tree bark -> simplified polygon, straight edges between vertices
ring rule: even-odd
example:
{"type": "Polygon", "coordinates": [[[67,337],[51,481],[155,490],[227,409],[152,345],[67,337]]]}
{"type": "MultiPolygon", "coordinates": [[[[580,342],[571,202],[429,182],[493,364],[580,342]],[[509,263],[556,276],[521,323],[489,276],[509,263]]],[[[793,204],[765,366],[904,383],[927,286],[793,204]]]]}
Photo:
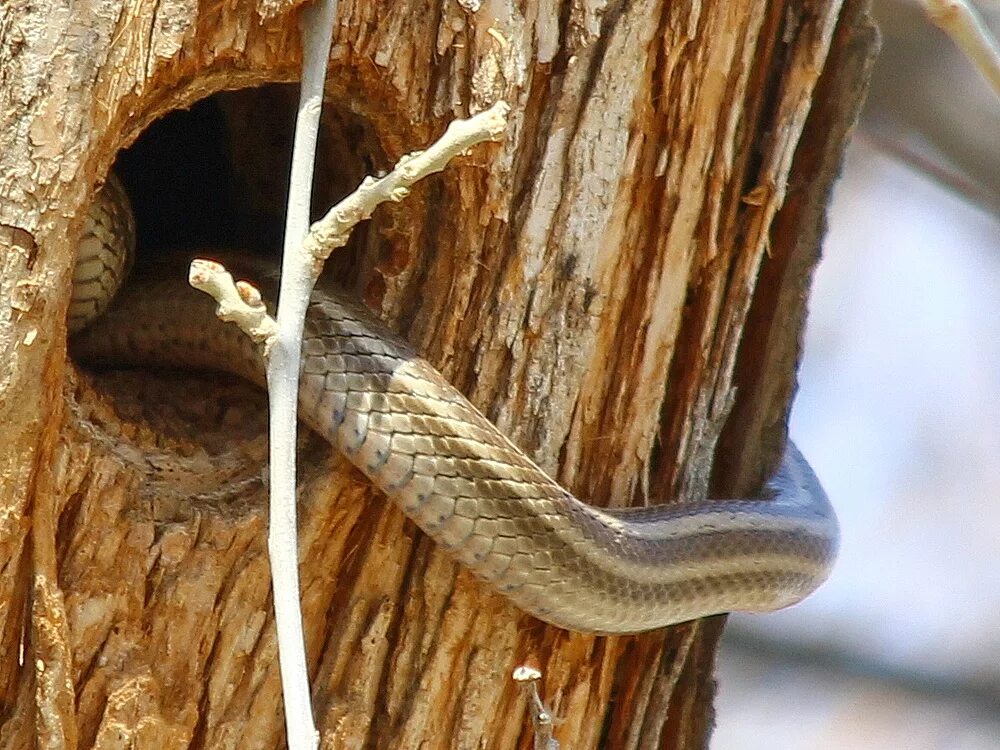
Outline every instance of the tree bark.
{"type": "MultiPolygon", "coordinates": [[[[876,40],[864,0],[559,3],[394,2],[342,0],[335,29],[319,193],[330,199],[348,183],[430,141],[452,119],[505,98],[513,107],[509,136],[417,188],[405,203],[379,210],[362,239],[334,263],[358,295],[408,338],[518,444],[576,494],[602,506],[703,498],[709,486],[732,493],[754,490],[777,458],[794,380],[809,277],[818,255],[823,209],[863,92],[876,40]]],[[[297,5],[283,0],[234,0],[228,3],[14,0],[0,7],[0,358],[0,742],[0,747],[280,747],[284,740],[265,543],[263,401],[246,386],[200,375],[81,373],[66,357],[65,319],[75,239],[88,201],[118,155],[159,117],[219,92],[296,79],[300,62],[297,5]]],[[[556,736],[566,748],[694,748],[706,746],[712,722],[713,662],[723,617],[633,637],[582,636],[543,625],[464,572],[318,440],[304,435],[301,527],[303,602],[316,716],[324,747],[532,747],[525,699],[510,675],[522,663],[541,669],[543,697],[557,718],[556,736]]],[[[259,216],[274,200],[254,197],[256,185],[281,172],[286,151],[266,146],[271,100],[250,94],[220,103],[236,134],[225,152],[259,216]],[[265,144],[250,161],[239,157],[255,140],[265,144]]],[[[169,203],[169,185],[146,199],[154,208],[169,203]]]]}

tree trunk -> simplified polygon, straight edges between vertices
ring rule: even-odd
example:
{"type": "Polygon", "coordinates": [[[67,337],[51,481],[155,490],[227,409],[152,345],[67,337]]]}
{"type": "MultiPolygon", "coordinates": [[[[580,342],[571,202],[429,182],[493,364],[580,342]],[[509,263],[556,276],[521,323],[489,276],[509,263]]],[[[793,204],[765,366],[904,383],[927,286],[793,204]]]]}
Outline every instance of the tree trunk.
{"type": "MultiPolygon", "coordinates": [[[[406,202],[383,209],[333,265],[359,296],[409,339],[519,445],[576,494],[600,506],[657,503],[754,490],[777,458],[794,381],[808,280],[817,258],[824,205],[860,101],[875,41],[864,0],[787,3],[741,0],[616,2],[612,4],[341,1],[334,36],[318,190],[324,202],[441,132],[448,121],[504,98],[513,105],[509,135],[418,187],[406,202]]],[[[81,373],[66,357],[65,320],[74,250],[86,204],[118,155],[162,116],[214,95],[209,127],[157,125],[119,160],[153,253],[170,243],[270,237],[287,157],[288,88],[277,87],[219,96],[219,92],[295,80],[299,70],[298,8],[283,0],[124,2],[120,0],[9,0],[0,7],[0,240],[3,248],[0,354],[0,723],[1,747],[280,747],[283,727],[266,554],[263,401],[246,386],[195,374],[81,373]],[[183,190],[212,190],[217,158],[227,191],[169,213],[183,190]],[[208,177],[186,181],[180,162],[208,177]]],[[[301,516],[303,603],[317,721],[325,747],[531,748],[525,697],[510,677],[515,666],[536,666],[564,748],[704,748],[712,724],[713,662],[723,617],[633,637],[582,636],[543,625],[464,572],[317,439],[304,435],[301,516]]]]}

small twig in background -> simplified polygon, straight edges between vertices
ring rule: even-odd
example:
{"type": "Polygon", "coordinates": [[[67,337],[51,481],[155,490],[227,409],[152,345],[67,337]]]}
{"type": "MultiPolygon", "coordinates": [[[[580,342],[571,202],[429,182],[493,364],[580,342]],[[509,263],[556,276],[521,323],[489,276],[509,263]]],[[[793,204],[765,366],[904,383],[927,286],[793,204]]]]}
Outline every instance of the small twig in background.
{"type": "Polygon", "coordinates": [[[925,11],[933,23],[946,32],[1000,97],[1000,46],[970,4],[964,0],[921,0],[925,11]]]}
{"type": "Polygon", "coordinates": [[[512,676],[526,694],[534,732],[534,750],[559,750],[559,743],[553,737],[553,720],[551,712],[545,707],[538,690],[538,683],[541,677],[541,671],[526,665],[515,669],[512,676]]]}
{"type": "Polygon", "coordinates": [[[918,144],[912,144],[899,137],[886,136],[877,128],[862,124],[854,138],[868,141],[872,147],[879,150],[949,190],[969,203],[980,207],[987,211],[1000,215],[1000,197],[946,161],[943,156],[933,151],[927,151],[918,144]]]}

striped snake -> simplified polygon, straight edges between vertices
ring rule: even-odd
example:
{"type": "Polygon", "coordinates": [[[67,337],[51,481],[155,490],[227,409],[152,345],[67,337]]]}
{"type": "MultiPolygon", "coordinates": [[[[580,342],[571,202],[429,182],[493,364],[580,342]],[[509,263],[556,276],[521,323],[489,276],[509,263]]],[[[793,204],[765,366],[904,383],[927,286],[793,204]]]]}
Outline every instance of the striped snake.
{"type": "MultiPolygon", "coordinates": [[[[582,503],[539,468],[433,368],[362,306],[335,292],[316,291],[311,301],[305,331],[300,403],[302,421],[336,447],[423,530],[465,566],[529,614],[570,630],[606,633],[638,632],[722,612],[775,610],[802,600],[826,578],[836,554],[838,531],[835,515],[816,477],[798,450],[790,443],[778,470],[758,498],[604,510],[582,503]]],[[[69,323],[77,332],[70,346],[77,361],[112,366],[184,366],[227,371],[262,384],[264,368],[258,351],[236,327],[218,322],[212,299],[187,287],[183,278],[147,278],[131,281],[104,311],[129,261],[133,221],[123,191],[110,179],[91,211],[78,258],[69,323]]]]}

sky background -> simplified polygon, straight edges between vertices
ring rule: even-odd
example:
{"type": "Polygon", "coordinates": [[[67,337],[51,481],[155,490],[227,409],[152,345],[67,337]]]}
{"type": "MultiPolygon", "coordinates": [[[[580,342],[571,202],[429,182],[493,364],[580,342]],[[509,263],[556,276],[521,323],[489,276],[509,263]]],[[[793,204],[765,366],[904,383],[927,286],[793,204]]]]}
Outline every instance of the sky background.
{"type": "Polygon", "coordinates": [[[882,151],[863,135],[855,136],[830,211],[830,227],[815,279],[791,434],[812,463],[837,508],[842,527],[842,551],[830,581],[802,605],[771,616],[733,616],[720,660],[720,694],[714,750],[919,749],[975,750],[1000,748],[1000,219],[882,151]]]}

